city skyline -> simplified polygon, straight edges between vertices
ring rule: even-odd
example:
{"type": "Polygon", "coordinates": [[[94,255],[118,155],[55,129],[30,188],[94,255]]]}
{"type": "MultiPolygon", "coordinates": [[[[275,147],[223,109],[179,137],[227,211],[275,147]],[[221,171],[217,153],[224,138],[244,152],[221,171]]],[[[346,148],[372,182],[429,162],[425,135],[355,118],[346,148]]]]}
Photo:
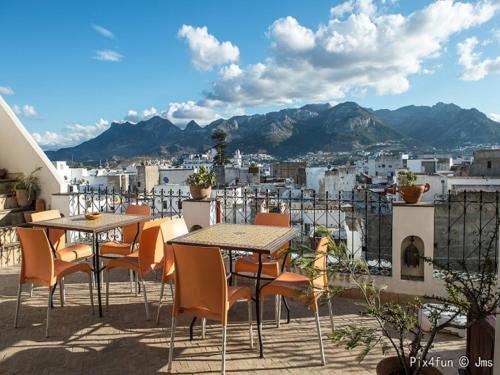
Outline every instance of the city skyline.
{"type": "Polygon", "coordinates": [[[353,100],[367,107],[394,109],[408,104],[431,105],[439,101],[453,102],[465,108],[476,107],[498,121],[500,113],[494,90],[500,83],[500,54],[499,1],[447,1],[427,2],[357,0],[341,2],[337,1],[269,3],[259,1],[235,6],[232,2],[150,3],[66,4],[60,1],[47,4],[3,2],[0,6],[0,27],[6,58],[0,62],[0,92],[41,145],[53,148],[77,144],[102,132],[114,121],[137,121],[158,114],[179,125],[192,119],[204,125],[219,117],[257,113],[315,102],[338,102],[353,100]]]}

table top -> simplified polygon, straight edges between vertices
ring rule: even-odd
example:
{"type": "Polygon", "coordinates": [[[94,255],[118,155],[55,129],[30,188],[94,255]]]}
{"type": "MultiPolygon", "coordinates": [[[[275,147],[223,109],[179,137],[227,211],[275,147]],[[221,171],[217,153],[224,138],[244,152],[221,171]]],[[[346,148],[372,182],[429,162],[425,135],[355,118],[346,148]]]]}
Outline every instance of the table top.
{"type": "Polygon", "coordinates": [[[216,224],[167,241],[171,244],[179,244],[203,246],[214,246],[222,249],[237,250],[242,250],[265,254],[271,254],[298,235],[298,229],[290,227],[281,227],[260,225],[238,224],[216,224]]]}
{"type": "Polygon", "coordinates": [[[85,218],[85,215],[81,215],[64,217],[31,223],[38,227],[42,227],[78,231],[82,232],[97,233],[102,232],[124,226],[138,223],[150,220],[150,216],[125,214],[101,213],[101,218],[94,220],[89,220],[85,218]]]}

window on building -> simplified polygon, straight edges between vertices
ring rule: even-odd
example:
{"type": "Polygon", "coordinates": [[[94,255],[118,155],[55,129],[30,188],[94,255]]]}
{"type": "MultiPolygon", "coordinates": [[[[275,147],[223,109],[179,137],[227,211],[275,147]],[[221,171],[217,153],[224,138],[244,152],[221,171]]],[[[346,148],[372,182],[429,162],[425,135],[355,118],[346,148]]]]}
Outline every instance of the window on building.
{"type": "Polygon", "coordinates": [[[492,165],[492,162],[491,161],[487,161],[487,168],[490,169],[491,169],[492,165]]]}

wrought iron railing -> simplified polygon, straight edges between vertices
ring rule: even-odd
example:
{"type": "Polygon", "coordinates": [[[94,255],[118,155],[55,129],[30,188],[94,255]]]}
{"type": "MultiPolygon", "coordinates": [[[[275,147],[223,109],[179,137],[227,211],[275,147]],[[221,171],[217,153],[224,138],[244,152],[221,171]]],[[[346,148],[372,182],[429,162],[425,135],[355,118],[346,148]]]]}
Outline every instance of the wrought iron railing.
{"type": "MultiPolygon", "coordinates": [[[[229,188],[214,191],[214,195],[219,203],[221,221],[227,223],[253,223],[256,212],[269,211],[290,213],[290,224],[298,228],[300,233],[300,240],[305,241],[312,237],[319,226],[327,226],[335,240],[345,242],[351,256],[365,258],[372,269],[380,273],[389,275],[391,271],[392,251],[392,205],[386,196],[374,193],[368,190],[358,190],[339,193],[333,196],[328,194],[321,196],[310,190],[293,190],[287,189],[265,190],[238,188],[229,188]]],[[[113,189],[86,189],[82,192],[70,194],[70,214],[80,214],[94,211],[123,213],[129,204],[145,204],[151,206],[154,217],[182,216],[182,202],[190,197],[188,193],[178,190],[156,188],[152,191],[117,191],[113,189]]],[[[112,236],[120,236],[114,232],[112,236]]]]}
{"type": "MultiPolygon", "coordinates": [[[[242,188],[228,188],[215,191],[213,195],[219,202],[221,221],[228,223],[253,223],[256,212],[269,211],[290,213],[290,224],[300,229],[300,240],[306,240],[313,236],[318,226],[326,226],[330,231],[334,239],[345,243],[351,256],[365,259],[374,272],[386,275],[392,274],[392,201],[388,196],[367,190],[358,190],[343,192],[333,195],[328,194],[320,195],[311,190],[295,190],[285,189],[265,190],[242,188]]],[[[459,261],[466,261],[472,270],[488,255],[496,260],[498,251],[497,236],[497,225],[499,217],[499,192],[471,192],[451,193],[434,198],[435,211],[434,224],[434,259],[447,267],[456,267],[459,261]]],[[[123,213],[129,204],[145,204],[151,206],[154,217],[182,217],[182,202],[190,197],[187,191],[157,188],[153,191],[119,191],[112,189],[86,189],[82,192],[70,194],[70,214],[79,214],[95,211],[123,213]]]]}
{"type": "MultiPolygon", "coordinates": [[[[354,190],[333,195],[328,194],[320,195],[311,190],[293,190],[287,189],[263,190],[243,188],[228,188],[214,191],[214,195],[219,204],[221,221],[228,223],[253,223],[257,212],[274,211],[290,213],[290,224],[298,228],[300,233],[299,240],[306,241],[312,237],[319,226],[327,226],[335,240],[344,242],[352,256],[365,259],[374,272],[386,275],[392,274],[392,202],[387,196],[367,190],[354,190]]],[[[434,222],[434,245],[433,258],[446,268],[457,268],[458,262],[465,262],[471,271],[478,270],[481,262],[487,255],[497,262],[498,246],[498,227],[500,212],[500,192],[464,191],[437,196],[433,201],[435,209],[434,222]]],[[[153,191],[118,191],[114,189],[86,189],[82,192],[65,194],[68,198],[70,216],[96,211],[122,213],[132,204],[145,204],[151,207],[154,217],[182,217],[182,202],[191,197],[187,191],[157,188],[153,191]]],[[[0,265],[15,264],[19,257],[19,245],[15,227],[0,227],[0,265]]],[[[101,239],[120,238],[120,230],[113,230],[101,239]]]]}

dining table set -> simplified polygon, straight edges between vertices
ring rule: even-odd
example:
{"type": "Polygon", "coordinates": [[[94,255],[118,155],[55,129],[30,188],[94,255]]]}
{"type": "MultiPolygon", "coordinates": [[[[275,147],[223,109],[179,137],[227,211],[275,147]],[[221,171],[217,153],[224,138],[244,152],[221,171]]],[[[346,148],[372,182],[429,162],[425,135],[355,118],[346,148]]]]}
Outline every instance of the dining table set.
{"type": "Polygon", "coordinates": [[[292,243],[300,232],[292,223],[290,213],[257,212],[252,224],[220,223],[190,230],[182,217],[154,217],[151,206],[129,204],[123,213],[98,212],[66,217],[56,209],[31,213],[31,223],[17,228],[22,254],[14,327],[18,327],[24,285],[31,285],[30,296],[34,286],[47,290],[46,338],[50,336],[50,314],[53,307],[53,294],[59,286],[61,308],[65,301],[65,279],[75,273],[87,274],[91,307],[94,314],[94,290],[97,291],[98,317],[103,318],[103,291],[105,291],[106,312],[109,308],[111,272],[118,269],[129,271],[130,289],[144,298],[146,320],[150,320],[150,305],[148,298],[146,278],[152,275],[161,283],[156,315],[156,325],[160,323],[162,300],[166,283],[170,284],[172,302],[170,312],[170,348],[168,352],[168,369],[171,370],[174,356],[176,327],[181,315],[191,316],[190,339],[193,340],[193,328],[197,319],[201,319],[203,340],[207,320],[220,323],[222,330],[221,373],[225,374],[226,338],[230,310],[234,305],[243,303],[247,305],[250,350],[254,350],[253,325],[253,309],[257,326],[260,359],[264,356],[263,337],[263,309],[266,298],[273,296],[276,328],[280,328],[282,303],[287,311],[287,322],[290,322],[290,310],[286,299],[293,299],[307,306],[315,319],[321,364],[326,365],[319,313],[319,299],[323,298],[327,303],[332,333],[335,329],[329,288],[328,269],[329,236],[311,238],[315,244],[308,259],[315,271],[313,276],[299,269],[294,271],[290,256],[293,252],[292,243]],[[72,242],[67,239],[82,239],[77,233],[84,234],[85,241],[72,242]],[[240,283],[242,279],[251,279],[250,283],[240,283]]]}
{"type": "MultiPolygon", "coordinates": [[[[228,284],[232,284],[235,277],[249,277],[255,279],[255,291],[252,298],[254,302],[256,315],[259,343],[260,356],[263,357],[261,314],[260,310],[261,306],[259,296],[263,280],[269,279],[262,275],[263,262],[292,241],[298,234],[298,230],[292,226],[282,227],[267,225],[233,224],[218,223],[168,240],[166,244],[174,246],[179,245],[197,246],[201,248],[211,248],[215,247],[225,251],[228,256],[228,263],[229,269],[227,274],[228,284]],[[257,272],[253,275],[236,272],[233,268],[234,256],[241,252],[251,253],[257,258],[257,272]]],[[[102,272],[105,267],[102,262],[102,257],[100,253],[100,237],[111,231],[128,226],[136,225],[136,231],[134,242],[138,242],[141,231],[141,225],[150,220],[151,216],[129,214],[109,213],[98,213],[97,218],[90,219],[85,215],[69,216],[34,222],[37,228],[43,228],[50,238],[50,231],[59,230],[84,233],[90,235],[92,243],[91,267],[96,285],[98,310],[99,317],[103,317],[102,295],[101,297],[102,272]]],[[[191,336],[193,326],[196,320],[196,315],[191,322],[191,336]]]]}

